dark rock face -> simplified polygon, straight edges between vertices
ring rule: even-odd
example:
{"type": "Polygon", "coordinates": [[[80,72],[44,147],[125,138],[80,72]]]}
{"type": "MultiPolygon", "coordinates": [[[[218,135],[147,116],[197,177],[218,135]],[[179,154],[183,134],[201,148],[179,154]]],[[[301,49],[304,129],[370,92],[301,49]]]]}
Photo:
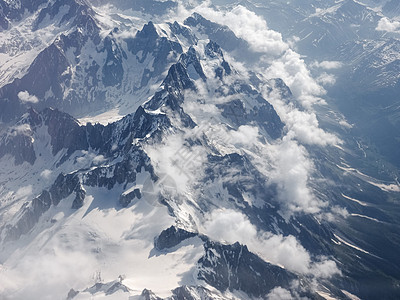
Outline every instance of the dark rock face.
{"type": "Polygon", "coordinates": [[[168,72],[168,74],[164,81],[164,83],[169,91],[169,92],[178,91],[182,91],[186,89],[194,89],[194,85],[193,83],[188,76],[185,68],[182,64],[178,62],[177,64],[172,65],[168,72]]]}
{"type": "Polygon", "coordinates": [[[247,247],[236,243],[232,245],[224,245],[210,241],[206,241],[204,245],[206,253],[198,262],[200,267],[198,278],[203,280],[221,291],[232,290],[241,290],[251,296],[259,297],[263,297],[273,288],[279,286],[285,288],[290,287],[290,281],[296,278],[295,275],[279,267],[267,263],[255,255],[248,251],[247,247]]]}
{"type": "Polygon", "coordinates": [[[174,227],[176,226],[172,226],[167,229],[161,232],[161,234],[156,238],[154,242],[155,248],[162,251],[176,246],[183,241],[189,238],[196,236],[198,234],[191,232],[189,232],[180,228],[174,227]]]}
{"type": "Polygon", "coordinates": [[[4,30],[8,29],[11,23],[8,21],[20,21],[26,11],[31,13],[37,10],[42,4],[46,2],[46,0],[22,0],[18,1],[18,5],[14,5],[14,3],[9,3],[3,0],[0,0],[0,24],[2,23],[7,26],[0,25],[4,30]]]}
{"type": "Polygon", "coordinates": [[[76,173],[70,174],[65,175],[61,173],[57,178],[52,186],[49,191],[52,199],[52,203],[57,206],[61,200],[66,198],[70,195],[75,191],[80,191],[81,187],[79,183],[80,181],[76,173]]]}
{"type": "Polygon", "coordinates": [[[141,297],[140,300],[161,300],[163,299],[159,297],[154,294],[151,290],[145,289],[144,289],[141,294],[140,297],[141,297]]]}
{"type": "Polygon", "coordinates": [[[141,199],[142,196],[141,195],[140,189],[135,189],[131,192],[126,194],[122,194],[119,201],[122,206],[123,207],[127,207],[135,198],[140,199],[141,199]]]}
{"type": "Polygon", "coordinates": [[[64,14],[59,22],[58,27],[68,22],[71,22],[73,26],[77,26],[81,28],[85,29],[86,33],[92,34],[98,31],[98,27],[94,19],[95,13],[88,2],[85,0],[57,0],[50,3],[46,7],[41,10],[33,25],[33,30],[36,30],[40,28],[41,24],[47,16],[52,21],[60,12],[60,8],[67,6],[69,10],[64,14]]]}
{"type": "Polygon", "coordinates": [[[189,74],[191,78],[195,80],[199,77],[204,81],[206,81],[206,75],[205,75],[199,60],[198,55],[194,48],[192,47],[191,46],[187,52],[182,54],[179,60],[180,63],[184,66],[188,73],[188,70],[191,65],[192,66],[197,74],[189,74]]]}
{"type": "Polygon", "coordinates": [[[192,128],[196,125],[189,115],[185,113],[181,105],[183,103],[184,99],[183,93],[185,89],[195,89],[194,83],[189,77],[185,68],[179,61],[178,63],[172,65],[168,72],[168,74],[162,84],[163,90],[156,92],[154,96],[150,100],[150,101],[144,104],[144,108],[152,110],[156,110],[164,106],[168,107],[170,109],[174,112],[178,114],[181,120],[182,124],[186,127],[192,128]]]}
{"type": "Polygon", "coordinates": [[[27,202],[24,204],[20,210],[21,216],[20,218],[14,226],[7,225],[5,229],[5,235],[4,242],[19,240],[20,236],[29,232],[33,229],[35,225],[44,212],[48,210],[52,204],[51,195],[48,191],[43,191],[38,197],[33,199],[31,203],[27,202]]]}
{"type": "Polygon", "coordinates": [[[0,112],[0,121],[9,122],[19,118],[27,107],[31,106],[37,109],[42,109],[49,106],[55,107],[70,113],[78,113],[86,110],[92,100],[101,101],[102,97],[93,90],[93,85],[98,85],[97,74],[99,67],[92,60],[89,65],[79,66],[79,56],[86,43],[90,40],[97,46],[101,41],[99,34],[100,30],[94,18],[94,12],[86,1],[67,0],[69,1],[57,1],[50,3],[47,7],[42,9],[33,26],[36,30],[45,17],[55,18],[61,7],[65,5],[69,6],[69,12],[63,16],[60,23],[70,22],[73,31],[67,35],[62,34],[49,46],[39,53],[28,69],[25,75],[0,88],[0,105],[6,108],[0,112]],[[39,99],[39,103],[23,103],[18,96],[20,91],[27,91],[39,99]],[[66,53],[71,50],[76,57],[74,64],[78,64],[74,71],[71,67],[66,53]],[[73,71],[77,77],[81,76],[83,81],[78,84],[73,81],[73,71]],[[85,83],[86,90],[80,90],[77,85],[85,83]]]}
{"type": "Polygon", "coordinates": [[[33,145],[34,141],[34,136],[37,128],[43,125],[48,126],[48,133],[50,136],[53,155],[57,154],[61,149],[67,149],[67,157],[77,150],[87,150],[89,145],[87,141],[85,128],[80,126],[76,120],[67,114],[53,109],[47,108],[39,113],[30,108],[27,114],[15,127],[11,127],[9,132],[0,137],[0,157],[9,154],[15,157],[15,163],[20,164],[26,161],[32,164],[36,161],[36,156],[33,145]],[[21,126],[28,127],[22,131],[21,126]]]}
{"type": "Polygon", "coordinates": [[[48,127],[48,132],[51,138],[51,142],[53,155],[57,154],[61,149],[68,149],[68,154],[72,154],[75,150],[87,150],[89,146],[87,142],[85,128],[80,126],[76,120],[69,115],[60,111],[51,109],[46,109],[42,112],[44,124],[48,127]]]}
{"type": "Polygon", "coordinates": [[[239,54],[250,58],[251,57],[258,56],[249,51],[249,47],[248,43],[244,40],[236,36],[233,31],[230,30],[229,27],[215,23],[206,19],[198,13],[194,13],[194,14],[185,20],[184,24],[190,27],[195,28],[198,32],[202,34],[206,34],[210,40],[214,41],[218,41],[218,44],[225,50],[231,52],[231,51],[236,52],[239,54]]]}
{"type": "Polygon", "coordinates": [[[134,133],[133,138],[143,138],[147,135],[159,130],[170,126],[170,122],[168,118],[164,115],[154,115],[147,112],[145,110],[141,105],[137,110],[133,118],[132,126],[132,130],[134,133]]]}
{"type": "Polygon", "coordinates": [[[83,206],[84,201],[86,194],[86,192],[82,186],[83,185],[78,185],[80,186],[75,189],[76,195],[76,196],[73,202],[72,207],[74,209],[78,209],[83,206]]]}
{"type": "Polygon", "coordinates": [[[6,85],[0,89],[0,105],[6,108],[0,112],[0,119],[4,122],[8,122],[17,118],[22,114],[24,105],[21,102],[18,97],[18,93],[21,91],[29,91],[30,94],[42,99],[46,92],[51,89],[53,93],[56,97],[62,94],[61,82],[69,78],[69,74],[64,74],[69,64],[64,54],[56,44],[52,44],[37,56],[29,68],[26,74],[20,79],[16,79],[11,83],[6,85]]]}
{"type": "Polygon", "coordinates": [[[189,28],[181,25],[177,22],[176,21],[173,23],[169,23],[169,27],[170,27],[172,33],[178,36],[179,35],[184,37],[190,45],[196,45],[198,41],[198,38],[193,34],[189,28]]]}
{"type": "MultiPolygon", "coordinates": [[[[108,167],[99,167],[87,172],[83,178],[83,184],[94,187],[105,187],[109,189],[113,188],[116,184],[129,183],[136,181],[136,175],[140,170],[143,165],[137,164],[134,160],[127,159],[123,161],[108,167]]],[[[137,158],[140,160],[142,158],[137,158]]]]}
{"type": "Polygon", "coordinates": [[[250,193],[255,196],[256,199],[263,199],[264,205],[265,205],[272,201],[274,193],[273,188],[267,188],[268,179],[258,171],[247,157],[236,153],[234,153],[221,156],[209,156],[208,160],[208,164],[206,167],[204,180],[213,181],[218,178],[222,179],[223,187],[227,189],[232,198],[247,206],[247,204],[243,197],[243,193],[250,193]]]}
{"type": "MultiPolygon", "coordinates": [[[[57,0],[41,10],[34,26],[39,29],[45,18],[54,18],[59,15],[62,6],[67,5],[70,10],[62,17],[59,25],[66,22],[71,28],[71,33],[61,35],[49,46],[39,53],[28,69],[25,75],[0,88],[0,104],[2,108],[0,112],[0,121],[8,123],[17,120],[29,106],[39,110],[48,107],[53,107],[74,115],[83,115],[108,104],[107,87],[115,87],[117,93],[121,89],[126,71],[123,66],[128,54],[135,55],[138,62],[143,70],[140,81],[128,88],[135,90],[145,87],[153,80],[162,80],[161,77],[171,64],[176,63],[183,49],[179,43],[160,36],[152,22],[145,25],[142,30],[137,33],[136,37],[125,40],[129,52],[125,53],[121,44],[121,40],[116,39],[117,28],[103,39],[100,36],[100,29],[95,18],[95,13],[88,2],[73,0],[63,1],[57,0]],[[17,94],[23,90],[38,98],[38,103],[26,103],[20,100],[17,94]],[[88,48],[95,46],[95,53],[81,56],[88,48]],[[98,55],[106,57],[104,63],[96,60],[98,55]]],[[[182,26],[182,31],[186,30],[187,36],[190,30],[182,26]]],[[[2,19],[0,14],[0,24],[2,19]]]]}
{"type": "Polygon", "coordinates": [[[215,295],[211,291],[204,287],[200,286],[182,286],[173,290],[173,294],[171,298],[171,300],[178,300],[182,299],[189,300],[196,300],[200,298],[200,299],[205,300],[211,300],[215,299],[215,295]]]}
{"type": "Polygon", "coordinates": [[[71,300],[80,293],[78,292],[80,291],[74,291],[76,290],[72,289],[68,292],[67,299],[67,300],[71,300]]]}
{"type": "Polygon", "coordinates": [[[180,44],[176,42],[168,40],[166,37],[160,37],[153,23],[149,22],[148,24],[144,25],[143,29],[137,32],[135,38],[127,39],[125,40],[129,51],[135,55],[139,63],[143,63],[150,55],[154,57],[154,61],[150,67],[145,69],[142,78],[140,87],[146,86],[151,78],[156,78],[162,74],[167,69],[169,64],[177,60],[177,56],[182,53],[182,48],[180,44]],[[172,54],[176,58],[171,60],[170,55],[172,54]],[[152,70],[148,69],[152,67],[152,70]]]}
{"type": "Polygon", "coordinates": [[[42,122],[41,117],[37,112],[32,109],[28,111],[27,117],[19,121],[14,127],[10,127],[0,138],[0,158],[7,154],[8,154],[14,157],[16,166],[23,163],[23,162],[27,162],[31,164],[34,164],[36,157],[33,144],[34,140],[32,136],[34,128],[42,122]]]}
{"type": "Polygon", "coordinates": [[[277,139],[282,137],[284,125],[280,118],[271,104],[261,97],[260,99],[264,103],[258,108],[254,108],[250,113],[250,119],[253,119],[262,129],[263,127],[272,139],[277,139]]]}
{"type": "Polygon", "coordinates": [[[222,109],[222,116],[228,119],[234,123],[237,126],[243,125],[247,123],[249,119],[249,115],[248,117],[245,107],[241,100],[237,99],[229,102],[228,103],[220,104],[216,107],[222,109]]]}
{"type": "Polygon", "coordinates": [[[126,53],[122,50],[113,37],[111,32],[111,34],[105,38],[104,43],[104,49],[107,53],[107,58],[102,70],[103,76],[103,83],[106,87],[121,84],[124,74],[124,70],[122,64],[123,58],[127,59],[126,53]]]}
{"type": "Polygon", "coordinates": [[[0,33],[2,30],[6,30],[9,28],[10,24],[9,20],[7,18],[7,3],[2,0],[0,0],[0,33]]]}
{"type": "Polygon", "coordinates": [[[241,100],[237,99],[231,101],[226,103],[217,105],[218,108],[222,109],[222,116],[226,118],[231,121],[234,125],[238,126],[245,125],[250,125],[256,123],[258,127],[263,128],[272,139],[276,139],[282,137],[284,125],[272,105],[259,95],[257,99],[261,105],[253,108],[248,111],[241,100]]]}
{"type": "MultiPolygon", "coordinates": [[[[56,206],[64,199],[75,193],[75,197],[72,204],[72,208],[77,209],[82,206],[86,195],[84,186],[113,188],[117,184],[129,183],[136,181],[136,174],[144,170],[149,172],[153,178],[156,178],[149,158],[139,146],[131,144],[134,138],[151,137],[158,130],[164,126],[169,126],[168,120],[165,115],[147,114],[141,107],[135,115],[129,115],[120,121],[107,126],[95,125],[79,126],[76,120],[69,115],[53,109],[46,109],[39,113],[31,108],[20,123],[31,127],[28,133],[17,133],[11,136],[7,135],[2,136],[0,140],[0,155],[10,154],[15,155],[16,163],[27,161],[33,164],[36,156],[33,147],[33,138],[36,128],[42,126],[47,126],[51,141],[52,151],[55,156],[61,149],[66,149],[66,155],[61,158],[60,165],[76,151],[91,149],[108,158],[117,152],[124,159],[112,165],[96,167],[89,170],[82,170],[67,174],[60,174],[48,191],[44,190],[40,196],[32,200],[31,205],[28,201],[21,209],[15,226],[10,226],[5,229],[6,241],[15,240],[32,229],[39,219],[52,205],[56,206]],[[112,145],[118,145],[114,151],[112,145]]],[[[131,196],[141,197],[139,190],[135,190],[131,196]]]]}
{"type": "Polygon", "coordinates": [[[97,283],[91,287],[84,290],[83,291],[83,292],[87,292],[93,295],[99,292],[104,292],[106,296],[107,295],[111,295],[119,291],[126,292],[127,294],[130,290],[130,289],[119,281],[111,281],[113,282],[103,283],[97,283]]]}
{"type": "Polygon", "coordinates": [[[223,53],[221,48],[220,45],[213,41],[211,41],[206,45],[205,49],[205,53],[208,57],[213,58],[219,58],[221,62],[221,65],[216,67],[215,70],[215,77],[220,79],[221,81],[225,75],[229,75],[233,72],[232,71],[228,63],[225,61],[223,53]]]}
{"type": "Polygon", "coordinates": [[[282,99],[290,101],[293,100],[293,95],[290,89],[281,78],[275,78],[269,80],[269,84],[274,87],[276,91],[278,91],[282,99]]]}
{"type": "Polygon", "coordinates": [[[47,126],[47,131],[51,139],[52,152],[55,156],[61,149],[67,149],[66,154],[60,162],[60,164],[64,162],[73,153],[78,150],[87,150],[90,148],[107,157],[118,151],[126,153],[132,150],[133,154],[136,151],[132,144],[133,139],[157,136],[163,129],[171,126],[170,122],[167,116],[163,114],[151,114],[146,112],[143,107],[139,107],[134,115],[128,115],[118,122],[110,124],[106,126],[99,124],[93,125],[89,123],[85,126],[80,126],[77,120],[72,117],[68,114],[55,109],[47,108],[40,112],[30,109],[25,117],[7,132],[0,137],[0,158],[6,154],[10,154],[14,156],[18,165],[25,161],[34,164],[36,157],[33,146],[34,137],[37,128],[41,126],[47,126]],[[27,127],[27,129],[19,129],[22,125],[27,127]],[[113,149],[117,145],[120,147],[113,149]]]}
{"type": "Polygon", "coordinates": [[[47,90],[51,89],[54,94],[57,98],[61,96],[62,90],[60,83],[69,77],[63,74],[68,68],[69,64],[62,49],[57,44],[52,44],[40,53],[36,59],[34,60],[27,73],[21,80],[21,85],[19,89],[31,91],[30,93],[40,98],[44,97],[47,90]]]}
{"type": "Polygon", "coordinates": [[[12,129],[9,133],[0,138],[0,158],[7,154],[14,156],[16,165],[22,164],[25,161],[33,165],[36,159],[36,156],[33,145],[32,138],[28,133],[19,133],[16,129],[12,129]]]}

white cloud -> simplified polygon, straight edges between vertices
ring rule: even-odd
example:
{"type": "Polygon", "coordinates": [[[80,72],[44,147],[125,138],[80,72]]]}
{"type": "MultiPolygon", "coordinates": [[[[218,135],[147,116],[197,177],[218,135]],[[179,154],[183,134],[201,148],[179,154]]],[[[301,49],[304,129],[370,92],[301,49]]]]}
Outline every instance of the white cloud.
{"type": "Polygon", "coordinates": [[[90,278],[96,266],[96,262],[92,256],[73,251],[64,251],[60,249],[54,249],[45,253],[33,255],[28,254],[14,265],[12,269],[0,266],[0,294],[7,299],[60,299],[60,295],[66,297],[69,290],[83,279],[90,278]]]}
{"type": "Polygon", "coordinates": [[[228,131],[227,133],[229,136],[229,141],[233,144],[248,146],[249,146],[253,145],[256,141],[259,133],[258,128],[259,127],[255,127],[247,125],[243,125],[239,127],[237,131],[233,130],[228,131]]]}
{"type": "Polygon", "coordinates": [[[311,112],[300,111],[296,109],[287,110],[283,118],[287,125],[289,130],[287,136],[293,139],[295,139],[304,144],[324,146],[340,144],[341,142],[336,136],[321,129],[315,113],[311,112]]]}
{"type": "Polygon", "coordinates": [[[310,109],[315,104],[323,102],[321,98],[326,92],[312,77],[304,61],[299,54],[290,49],[285,52],[283,56],[277,59],[273,60],[270,66],[263,73],[268,75],[271,78],[281,78],[288,85],[296,99],[300,102],[303,107],[310,109]]]}
{"type": "MultiPolygon", "coordinates": [[[[267,74],[268,78],[282,78],[290,88],[293,94],[303,107],[309,109],[315,104],[321,104],[325,103],[321,97],[327,93],[324,89],[311,75],[304,61],[299,54],[288,47],[295,44],[296,39],[288,42],[283,41],[281,34],[268,28],[267,24],[263,17],[259,16],[245,7],[239,5],[228,11],[218,10],[211,6],[211,1],[202,1],[201,4],[193,4],[194,8],[188,9],[181,1],[177,12],[170,17],[182,20],[189,16],[195,11],[199,13],[208,19],[217,23],[228,26],[237,36],[246,40],[254,51],[264,54],[262,61],[259,61],[257,66],[254,66],[260,73],[267,74]]],[[[316,64],[318,67],[328,69],[340,68],[341,63],[336,61],[325,61],[316,64]]],[[[321,78],[323,83],[328,84],[332,83],[332,77],[321,78]]]]}
{"type": "Polygon", "coordinates": [[[41,177],[45,179],[49,179],[52,173],[52,171],[48,169],[46,169],[42,171],[40,175],[41,177]]]}
{"type": "Polygon", "coordinates": [[[95,164],[96,165],[101,163],[105,161],[106,160],[104,156],[102,155],[97,155],[99,156],[95,156],[93,159],[93,164],[95,164]]]}
{"type": "Polygon", "coordinates": [[[30,95],[28,91],[22,91],[18,93],[18,97],[22,102],[27,103],[38,103],[39,101],[37,97],[33,95],[30,95]]]}
{"type": "Polygon", "coordinates": [[[321,62],[313,62],[315,63],[311,64],[311,67],[315,67],[328,70],[337,69],[342,67],[342,63],[339,61],[323,61],[321,62]]]}
{"type": "MultiPolygon", "coordinates": [[[[204,1],[190,10],[186,9],[184,4],[179,5],[178,11],[172,18],[184,19],[195,11],[199,13],[210,20],[220,24],[227,25],[238,37],[242,38],[248,42],[252,50],[264,54],[262,59],[255,68],[261,73],[266,74],[270,78],[282,78],[292,91],[293,94],[305,108],[310,108],[315,104],[325,103],[321,98],[326,92],[322,86],[312,77],[304,61],[299,54],[289,48],[289,44],[294,42],[287,43],[283,41],[281,34],[268,28],[266,21],[260,16],[240,5],[228,11],[216,10],[215,7],[211,7],[211,1],[204,1]]],[[[328,68],[335,68],[339,67],[339,62],[330,62],[326,61],[321,63],[321,67],[328,68]]]]}
{"type": "Polygon", "coordinates": [[[26,199],[30,196],[32,195],[33,189],[32,185],[27,185],[29,186],[24,186],[19,188],[15,194],[15,197],[18,199],[26,199]]]}
{"type": "Polygon", "coordinates": [[[288,138],[284,138],[282,143],[271,146],[269,150],[270,160],[274,162],[274,170],[271,175],[271,181],[277,185],[278,189],[278,199],[283,206],[281,213],[285,218],[289,218],[292,213],[301,211],[309,213],[318,213],[322,207],[327,205],[316,198],[308,185],[308,181],[311,176],[314,169],[314,165],[308,157],[306,149],[295,141],[288,138]]]}
{"type": "Polygon", "coordinates": [[[349,129],[354,127],[353,126],[353,125],[348,123],[346,120],[341,120],[340,119],[339,124],[344,127],[349,129]]]}
{"type": "Polygon", "coordinates": [[[226,25],[234,32],[236,36],[243,39],[248,42],[250,47],[253,51],[273,56],[279,55],[288,49],[288,44],[284,42],[280,33],[268,28],[267,23],[263,18],[241,5],[237,5],[233,9],[225,11],[215,9],[212,5],[211,1],[201,1],[201,4],[193,4],[195,8],[188,9],[185,2],[181,1],[175,14],[171,15],[171,19],[183,20],[189,16],[194,12],[197,12],[206,18],[222,25],[226,25]]]}
{"type": "MultiPolygon", "coordinates": [[[[314,168],[306,149],[300,144],[324,146],[341,144],[341,142],[336,136],[321,129],[316,114],[311,111],[300,110],[286,99],[281,99],[279,86],[274,86],[273,93],[267,85],[263,97],[273,104],[278,114],[286,125],[286,136],[272,145],[265,144],[258,141],[259,133],[257,127],[247,126],[241,126],[236,130],[228,130],[220,121],[220,111],[216,105],[237,99],[237,95],[231,96],[225,96],[214,93],[220,83],[212,79],[205,84],[199,81],[197,94],[189,93],[184,96],[188,99],[207,99],[206,104],[201,101],[185,101],[184,110],[191,115],[216,149],[223,154],[245,150],[253,156],[253,163],[259,167],[259,171],[264,173],[274,183],[278,186],[279,195],[278,199],[282,205],[282,212],[286,211],[284,217],[289,218],[294,212],[320,213],[321,208],[327,205],[315,197],[308,183],[313,174],[314,168]]],[[[294,62],[286,66],[292,72],[309,72],[298,56],[294,55],[294,62]]],[[[244,94],[241,98],[246,101],[244,94]]]]}
{"type": "Polygon", "coordinates": [[[333,222],[338,220],[338,218],[343,219],[343,218],[347,218],[349,215],[347,209],[339,206],[334,206],[330,208],[330,211],[326,212],[324,212],[316,216],[319,220],[326,220],[330,222],[333,222]]]}
{"type": "Polygon", "coordinates": [[[336,77],[334,75],[324,72],[316,79],[318,83],[324,86],[333,86],[336,82],[336,77]]]}
{"type": "Polygon", "coordinates": [[[102,155],[97,155],[94,153],[84,150],[82,150],[81,153],[82,155],[76,158],[76,163],[78,163],[81,167],[91,165],[98,165],[104,162],[107,159],[102,155]]]}
{"type": "Polygon", "coordinates": [[[166,137],[162,143],[162,145],[148,145],[145,149],[152,161],[152,163],[155,167],[159,176],[166,174],[175,181],[177,188],[177,192],[184,193],[190,185],[195,183],[197,178],[202,175],[203,164],[206,160],[207,151],[201,146],[193,146],[189,147],[185,146],[185,133],[178,133],[166,137]]]}
{"type": "Polygon", "coordinates": [[[226,25],[239,37],[247,41],[253,51],[275,56],[281,54],[288,49],[288,45],[282,40],[282,35],[275,31],[269,29],[265,20],[243,6],[239,5],[229,11],[224,13],[212,11],[204,10],[204,15],[214,21],[226,25]]]}
{"type": "Polygon", "coordinates": [[[10,128],[10,135],[15,136],[20,134],[29,135],[31,132],[31,128],[29,124],[19,124],[21,125],[17,125],[10,128]]]}
{"type": "Polygon", "coordinates": [[[316,113],[310,110],[301,110],[299,109],[291,103],[287,103],[286,99],[281,99],[279,92],[279,87],[275,86],[275,90],[271,93],[267,87],[263,92],[264,97],[272,104],[282,120],[286,125],[288,131],[286,136],[290,138],[298,141],[303,144],[324,146],[341,144],[341,140],[333,134],[327,132],[320,128],[316,113]]]}
{"type": "Polygon", "coordinates": [[[393,20],[393,21],[385,17],[384,17],[380,19],[376,28],[376,30],[380,31],[384,31],[396,33],[400,32],[400,22],[398,21],[393,20]]]}
{"type": "Polygon", "coordinates": [[[326,259],[327,258],[321,258],[321,261],[312,265],[311,270],[310,270],[313,275],[318,278],[328,278],[332,276],[332,274],[336,274],[340,273],[336,264],[334,261],[326,259]]]}
{"type": "Polygon", "coordinates": [[[206,222],[202,225],[204,230],[210,238],[223,242],[234,243],[238,241],[248,245],[252,243],[254,238],[257,236],[257,230],[250,222],[245,215],[237,211],[229,209],[218,209],[220,210],[215,210],[207,217],[206,222]]]}
{"type": "Polygon", "coordinates": [[[290,291],[287,290],[281,287],[277,287],[273,289],[272,289],[268,295],[267,294],[267,299],[270,300],[292,300],[293,298],[290,292],[290,291]]]}
{"type": "Polygon", "coordinates": [[[339,273],[335,263],[325,258],[321,258],[317,261],[313,262],[311,256],[302,245],[298,242],[294,236],[275,235],[271,233],[258,231],[254,225],[250,223],[249,219],[241,213],[230,209],[217,209],[207,216],[205,221],[202,226],[202,231],[212,239],[222,242],[235,243],[237,241],[248,246],[249,250],[259,255],[265,260],[284,267],[291,271],[317,277],[329,277],[335,274],[339,273]]]}

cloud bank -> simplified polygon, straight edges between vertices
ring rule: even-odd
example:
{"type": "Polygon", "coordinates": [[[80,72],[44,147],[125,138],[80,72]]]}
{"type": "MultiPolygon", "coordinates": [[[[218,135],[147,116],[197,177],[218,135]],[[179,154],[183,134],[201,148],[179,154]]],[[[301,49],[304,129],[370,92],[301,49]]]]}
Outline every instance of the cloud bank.
{"type": "Polygon", "coordinates": [[[286,50],[288,49],[288,45],[284,42],[280,33],[269,29],[265,20],[243,6],[239,5],[229,11],[222,12],[211,9],[204,9],[200,10],[206,18],[212,19],[211,20],[220,24],[227,25],[238,37],[243,39],[248,42],[253,51],[274,56],[282,54],[286,50]]]}
{"type": "Polygon", "coordinates": [[[314,169],[314,166],[308,156],[306,149],[300,145],[295,141],[285,137],[281,143],[270,147],[270,151],[271,159],[274,163],[274,169],[271,175],[271,181],[277,185],[278,189],[278,200],[282,203],[283,207],[281,214],[288,219],[291,213],[296,212],[318,213],[324,204],[315,197],[308,183],[314,169]]]}
{"type": "Polygon", "coordinates": [[[334,262],[325,258],[321,258],[314,260],[303,246],[298,242],[294,236],[290,236],[277,235],[267,232],[258,231],[245,215],[237,211],[229,209],[216,209],[208,215],[201,229],[208,236],[212,239],[222,242],[232,243],[239,242],[248,246],[249,250],[257,254],[265,260],[274,264],[282,266],[291,271],[320,278],[328,278],[340,272],[334,262]]]}
{"type": "Polygon", "coordinates": [[[273,61],[269,67],[262,73],[267,74],[271,78],[281,78],[290,88],[294,96],[304,108],[311,109],[314,104],[323,103],[321,96],[325,95],[326,91],[314,79],[308,69],[306,64],[299,54],[289,48],[280,58],[273,61]]]}

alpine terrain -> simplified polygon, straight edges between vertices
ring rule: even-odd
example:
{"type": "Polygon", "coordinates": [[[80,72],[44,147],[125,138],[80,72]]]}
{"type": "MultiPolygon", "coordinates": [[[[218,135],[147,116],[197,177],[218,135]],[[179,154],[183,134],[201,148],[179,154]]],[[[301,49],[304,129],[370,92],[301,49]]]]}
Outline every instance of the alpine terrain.
{"type": "Polygon", "coordinates": [[[178,299],[400,299],[400,185],[398,180],[400,167],[400,3],[396,0],[270,0],[213,0],[205,1],[157,0],[0,0],[0,299],[122,299],[139,300],[178,299]]]}

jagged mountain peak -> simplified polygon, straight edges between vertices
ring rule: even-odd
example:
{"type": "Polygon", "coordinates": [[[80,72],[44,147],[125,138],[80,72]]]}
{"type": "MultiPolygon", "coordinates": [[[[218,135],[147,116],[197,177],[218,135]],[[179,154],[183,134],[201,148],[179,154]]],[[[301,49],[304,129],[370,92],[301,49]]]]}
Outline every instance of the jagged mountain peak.
{"type": "Polygon", "coordinates": [[[83,28],[87,27],[85,23],[89,20],[94,23],[96,21],[92,18],[96,15],[95,14],[88,1],[80,0],[58,1],[57,0],[51,2],[45,7],[41,9],[38,15],[33,24],[33,30],[38,30],[41,26],[45,26],[48,24],[41,24],[45,19],[46,17],[50,19],[50,21],[54,21],[58,22],[58,27],[68,22],[72,22],[73,25],[83,28]],[[58,19],[54,20],[55,16],[58,19]]]}
{"type": "Polygon", "coordinates": [[[156,28],[153,22],[151,21],[148,22],[148,23],[143,26],[142,30],[138,31],[136,35],[136,37],[140,38],[153,39],[157,39],[159,36],[157,32],[156,28]]]}
{"type": "Polygon", "coordinates": [[[215,42],[213,41],[211,41],[206,45],[205,50],[206,55],[210,56],[211,58],[218,57],[223,58],[223,54],[221,49],[219,45],[215,42]]]}
{"type": "Polygon", "coordinates": [[[33,13],[47,2],[43,0],[34,1],[30,0],[11,1],[7,1],[1,0],[0,3],[0,23],[1,29],[6,30],[10,29],[11,25],[13,21],[21,21],[26,12],[33,13]]]}

